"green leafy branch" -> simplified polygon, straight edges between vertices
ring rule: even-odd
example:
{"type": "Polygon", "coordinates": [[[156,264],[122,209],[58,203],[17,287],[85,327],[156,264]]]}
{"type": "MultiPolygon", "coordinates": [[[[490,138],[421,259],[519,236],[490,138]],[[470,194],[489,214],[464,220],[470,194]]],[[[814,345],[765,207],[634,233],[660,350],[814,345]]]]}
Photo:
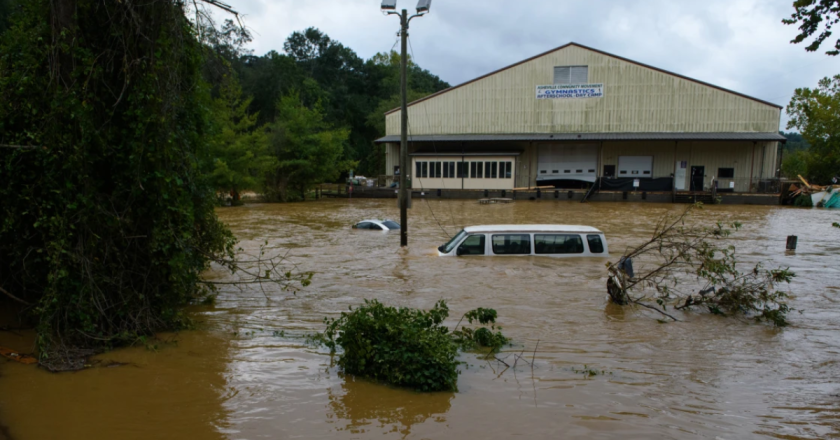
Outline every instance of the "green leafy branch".
{"type": "Polygon", "coordinates": [[[719,222],[713,227],[686,226],[689,214],[703,205],[690,206],[678,216],[667,216],[659,221],[651,238],[641,245],[626,252],[621,260],[639,261],[644,265],[631,276],[621,262],[609,263],[607,289],[612,301],[620,305],[634,304],[651,309],[675,321],[679,320],[667,312],[669,306],[678,311],[703,306],[712,313],[727,316],[751,316],[757,321],[767,321],[778,327],[788,326],[787,315],[792,309],[787,304],[788,294],[775,288],[780,285],[790,283],[795,274],[787,268],[767,270],[760,263],[743,272],[739,269],[734,246],[720,244],[742,225],[736,222],[726,226],[719,222]]]}

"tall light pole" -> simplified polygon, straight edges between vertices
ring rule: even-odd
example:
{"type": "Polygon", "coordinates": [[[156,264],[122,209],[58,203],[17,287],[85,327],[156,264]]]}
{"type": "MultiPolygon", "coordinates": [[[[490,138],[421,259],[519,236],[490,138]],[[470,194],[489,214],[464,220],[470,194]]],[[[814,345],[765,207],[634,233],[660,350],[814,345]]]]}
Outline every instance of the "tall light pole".
{"type": "Polygon", "coordinates": [[[399,15],[401,25],[400,29],[401,45],[401,119],[399,195],[401,248],[408,245],[408,228],[407,213],[409,193],[406,182],[406,176],[408,172],[408,153],[407,130],[408,119],[407,106],[407,40],[410,21],[414,18],[422,16],[429,12],[431,0],[419,0],[416,8],[417,14],[410,16],[405,8],[400,12],[396,12],[396,6],[397,0],[383,0],[380,8],[389,15],[399,15]]]}

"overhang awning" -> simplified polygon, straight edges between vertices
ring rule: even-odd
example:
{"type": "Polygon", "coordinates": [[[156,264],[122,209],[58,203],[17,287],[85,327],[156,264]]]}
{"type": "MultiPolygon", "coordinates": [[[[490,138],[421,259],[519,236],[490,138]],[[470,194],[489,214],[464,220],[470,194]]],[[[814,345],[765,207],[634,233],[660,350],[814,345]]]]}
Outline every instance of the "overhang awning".
{"type": "Polygon", "coordinates": [[[445,145],[425,145],[419,148],[415,152],[408,154],[411,156],[518,156],[522,154],[522,150],[514,148],[494,147],[492,146],[484,147],[479,151],[466,151],[460,147],[460,145],[447,144],[445,145]]]}
{"type": "MultiPolygon", "coordinates": [[[[512,141],[549,142],[556,141],[662,141],[753,141],[760,142],[771,141],[786,142],[786,138],[780,134],[776,133],[743,132],[725,133],[683,133],[673,132],[637,133],[552,133],[516,134],[464,134],[442,135],[414,135],[408,136],[408,141],[418,143],[453,142],[489,142],[512,141]]],[[[377,139],[375,143],[400,143],[400,135],[391,135],[377,139]]]]}

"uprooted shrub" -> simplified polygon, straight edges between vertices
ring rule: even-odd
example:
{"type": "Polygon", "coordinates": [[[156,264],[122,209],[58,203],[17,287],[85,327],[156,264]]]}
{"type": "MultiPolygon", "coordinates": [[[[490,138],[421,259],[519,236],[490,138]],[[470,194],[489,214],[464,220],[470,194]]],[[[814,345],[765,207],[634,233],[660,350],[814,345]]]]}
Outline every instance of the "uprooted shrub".
{"type": "Polygon", "coordinates": [[[673,320],[678,320],[667,312],[669,306],[676,310],[687,310],[695,307],[704,308],[715,315],[749,317],[759,322],[768,322],[779,328],[788,325],[787,314],[792,310],[787,303],[788,294],[776,287],[790,282],[795,274],[788,269],[766,269],[759,263],[742,270],[736,258],[735,247],[726,242],[732,231],[741,227],[737,222],[728,226],[718,223],[711,227],[687,225],[689,214],[703,204],[688,207],[681,215],[663,217],[657,225],[650,239],[636,248],[628,250],[619,262],[608,264],[609,275],[607,289],[612,301],[620,305],[637,304],[657,311],[673,320]],[[641,270],[634,271],[630,263],[634,260],[639,261],[641,270]]]}
{"type": "MultiPolygon", "coordinates": [[[[338,356],[337,365],[346,373],[420,391],[438,391],[457,390],[458,362],[456,358],[459,347],[491,347],[493,352],[509,341],[498,331],[494,332],[482,327],[477,330],[462,329],[452,333],[442,324],[450,312],[444,300],[439,300],[430,311],[386,306],[376,300],[365,300],[365,305],[342,313],[338,319],[324,318],[327,325],[323,340],[334,353],[339,345],[344,351],[338,356]]],[[[495,322],[496,311],[491,309],[476,309],[464,315],[471,322],[476,319],[483,324],[495,322]]]]}

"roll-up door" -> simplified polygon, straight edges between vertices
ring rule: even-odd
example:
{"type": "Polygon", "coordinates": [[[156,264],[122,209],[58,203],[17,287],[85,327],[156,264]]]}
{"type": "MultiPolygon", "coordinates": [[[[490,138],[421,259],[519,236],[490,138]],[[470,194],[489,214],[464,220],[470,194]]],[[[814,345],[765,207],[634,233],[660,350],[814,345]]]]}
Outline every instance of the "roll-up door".
{"type": "Polygon", "coordinates": [[[653,156],[619,156],[618,165],[618,178],[652,178],[653,160],[653,156]]]}
{"type": "Polygon", "coordinates": [[[537,181],[558,180],[574,180],[590,182],[595,182],[596,176],[598,146],[594,144],[566,144],[564,145],[547,145],[539,147],[537,181]]]}

